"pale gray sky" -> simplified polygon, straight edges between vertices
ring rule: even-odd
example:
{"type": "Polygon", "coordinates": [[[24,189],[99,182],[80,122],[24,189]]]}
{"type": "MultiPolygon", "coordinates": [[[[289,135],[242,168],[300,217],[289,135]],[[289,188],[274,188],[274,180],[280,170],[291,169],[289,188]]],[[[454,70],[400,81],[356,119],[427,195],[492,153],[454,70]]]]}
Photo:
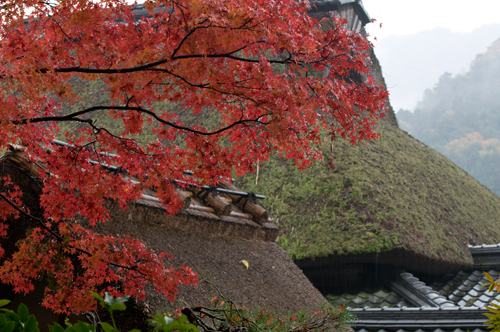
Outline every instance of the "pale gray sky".
{"type": "Polygon", "coordinates": [[[477,54],[485,52],[488,46],[500,36],[500,0],[363,0],[363,4],[370,16],[378,21],[373,24],[368,24],[366,28],[375,47],[375,52],[381,64],[383,72],[390,94],[391,103],[395,110],[403,109],[414,110],[426,89],[433,87],[444,72],[455,74],[468,71],[470,64],[477,54]]]}
{"type": "Polygon", "coordinates": [[[500,0],[382,0],[363,0],[363,4],[371,17],[377,19],[376,23],[367,25],[367,30],[372,37],[375,36],[379,40],[391,35],[404,35],[416,33],[421,31],[430,30],[436,27],[443,27],[458,32],[469,32],[485,24],[500,23],[500,0]],[[382,23],[382,28],[378,28],[380,23],[382,23]]]}

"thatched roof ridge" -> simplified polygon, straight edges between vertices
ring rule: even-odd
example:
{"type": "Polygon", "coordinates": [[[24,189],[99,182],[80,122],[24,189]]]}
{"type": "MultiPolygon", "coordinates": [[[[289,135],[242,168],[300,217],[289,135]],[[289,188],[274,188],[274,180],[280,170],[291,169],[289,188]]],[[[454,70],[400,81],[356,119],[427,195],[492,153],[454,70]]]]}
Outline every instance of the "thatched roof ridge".
{"type": "Polygon", "coordinates": [[[39,163],[33,163],[27,160],[24,156],[24,147],[17,145],[11,145],[9,150],[4,154],[0,158],[0,164],[7,163],[11,163],[21,168],[25,171],[30,174],[37,179],[40,177],[40,172],[45,172],[45,169],[43,165],[39,163]]]}
{"type": "MultiPolygon", "coordinates": [[[[243,211],[240,207],[233,203],[230,203],[231,209],[231,213],[227,215],[218,214],[210,205],[195,195],[190,191],[178,188],[177,191],[189,198],[190,203],[178,212],[176,216],[167,216],[161,202],[152,191],[148,191],[132,204],[129,206],[137,211],[136,215],[137,221],[145,221],[153,218],[158,221],[168,224],[172,227],[178,229],[193,232],[209,233],[213,236],[219,236],[234,237],[252,240],[275,241],[278,235],[278,229],[271,219],[266,216],[266,221],[261,223],[260,220],[256,220],[251,214],[243,211]]],[[[228,195],[220,194],[218,196],[222,199],[228,202],[230,201],[228,195]]],[[[119,213],[116,209],[114,213],[119,213]]]]}
{"type": "MultiPolygon", "coordinates": [[[[153,190],[144,190],[140,198],[130,204],[129,209],[136,209],[143,212],[137,213],[136,218],[143,218],[142,222],[153,218],[159,222],[168,223],[171,227],[188,231],[195,231],[199,230],[204,233],[208,233],[214,236],[225,236],[241,238],[252,240],[275,241],[279,231],[272,219],[268,217],[267,211],[260,206],[254,197],[262,198],[264,196],[242,192],[232,185],[222,182],[215,188],[207,188],[200,190],[191,186],[177,187],[176,191],[183,202],[183,207],[175,218],[170,218],[166,215],[161,201],[153,190]],[[225,207],[224,211],[217,209],[221,204],[225,207]],[[224,192],[235,193],[238,195],[228,194],[224,192]],[[218,189],[223,192],[219,194],[218,189]],[[181,218],[185,221],[180,222],[181,218]]],[[[11,145],[10,150],[0,157],[0,165],[4,163],[11,163],[23,170],[34,179],[39,179],[39,172],[46,171],[43,165],[39,163],[34,164],[24,157],[25,148],[18,145],[11,145]]],[[[124,175],[130,181],[135,182],[134,178],[124,175]]]]}

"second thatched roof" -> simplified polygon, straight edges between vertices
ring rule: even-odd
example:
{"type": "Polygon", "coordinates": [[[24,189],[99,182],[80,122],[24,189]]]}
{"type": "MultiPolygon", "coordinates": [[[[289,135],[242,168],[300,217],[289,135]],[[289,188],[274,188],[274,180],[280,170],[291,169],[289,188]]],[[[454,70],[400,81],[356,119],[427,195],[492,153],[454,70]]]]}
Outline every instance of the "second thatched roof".
{"type": "Polygon", "coordinates": [[[472,258],[466,244],[497,243],[500,237],[500,198],[445,157],[386,121],[380,121],[376,129],[381,133],[381,139],[352,146],[342,140],[334,142],[332,155],[329,145],[321,147],[326,160],[303,172],[299,171],[291,163],[276,158],[260,166],[259,183],[255,186],[255,176],[250,176],[240,181],[244,188],[265,194],[268,198],[265,203],[281,232],[278,242],[301,266],[346,262],[376,262],[396,265],[415,271],[437,273],[460,269],[472,264],[472,258]]]}

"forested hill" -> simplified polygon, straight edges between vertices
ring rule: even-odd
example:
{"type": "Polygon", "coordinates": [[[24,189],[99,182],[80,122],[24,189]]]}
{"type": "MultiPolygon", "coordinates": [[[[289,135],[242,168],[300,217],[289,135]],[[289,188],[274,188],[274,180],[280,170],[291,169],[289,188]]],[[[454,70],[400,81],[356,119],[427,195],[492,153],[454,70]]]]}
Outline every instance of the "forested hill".
{"type": "Polygon", "coordinates": [[[416,138],[445,155],[479,181],[500,196],[500,39],[492,44],[484,54],[478,55],[472,64],[469,72],[461,75],[453,76],[448,73],[442,75],[435,87],[426,91],[422,99],[418,104],[414,113],[402,110],[397,113],[398,122],[401,128],[416,138]]]}

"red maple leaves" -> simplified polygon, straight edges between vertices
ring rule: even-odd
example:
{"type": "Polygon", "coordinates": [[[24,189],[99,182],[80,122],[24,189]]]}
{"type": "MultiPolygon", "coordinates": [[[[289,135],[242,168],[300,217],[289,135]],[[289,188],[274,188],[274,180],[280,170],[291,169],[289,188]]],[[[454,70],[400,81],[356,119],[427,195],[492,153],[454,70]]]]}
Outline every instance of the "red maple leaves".
{"type": "MultiPolygon", "coordinates": [[[[143,6],[150,15],[139,18],[125,1],[117,0],[99,1],[67,0],[57,3],[24,0],[11,2],[1,8],[0,35],[0,147],[15,143],[27,146],[27,159],[44,164],[47,171],[40,175],[44,184],[41,201],[45,214],[18,250],[0,269],[0,278],[20,291],[29,291],[35,278],[45,276],[50,280],[44,304],[57,311],[86,310],[91,306],[91,290],[99,286],[122,283],[122,293],[142,297],[144,282],[152,282],[159,291],[172,299],[178,283],[196,283],[196,275],[185,267],[178,270],[166,269],[159,257],[140,242],[126,238],[120,239],[96,233],[73,222],[77,216],[96,224],[110,218],[104,201],[113,200],[124,208],[146,188],[155,188],[168,213],[176,212],[181,205],[169,178],[212,185],[221,177],[246,174],[275,150],[294,160],[300,168],[322,158],[316,147],[323,132],[347,138],[353,143],[379,136],[371,130],[381,114],[388,94],[368,76],[369,44],[361,34],[346,30],[340,20],[334,19],[331,30],[307,16],[308,3],[292,0],[268,1],[209,0],[147,1],[143,6]],[[83,106],[81,92],[71,83],[76,81],[102,81],[113,102],[83,106]],[[218,127],[210,130],[199,125],[182,123],[176,111],[160,107],[166,103],[178,105],[178,109],[198,114],[209,111],[218,114],[218,127]],[[52,145],[52,141],[66,122],[80,123],[79,130],[65,136],[73,147],[52,145]],[[145,122],[154,123],[155,138],[147,144],[139,144],[134,135],[141,135],[145,122]],[[123,129],[102,126],[93,118],[106,111],[123,129]],[[102,166],[113,165],[127,171],[127,178],[102,166]],[[195,178],[186,179],[185,169],[195,171],[195,178]]],[[[15,198],[2,191],[4,206],[8,199],[15,203],[15,198]]]]}

